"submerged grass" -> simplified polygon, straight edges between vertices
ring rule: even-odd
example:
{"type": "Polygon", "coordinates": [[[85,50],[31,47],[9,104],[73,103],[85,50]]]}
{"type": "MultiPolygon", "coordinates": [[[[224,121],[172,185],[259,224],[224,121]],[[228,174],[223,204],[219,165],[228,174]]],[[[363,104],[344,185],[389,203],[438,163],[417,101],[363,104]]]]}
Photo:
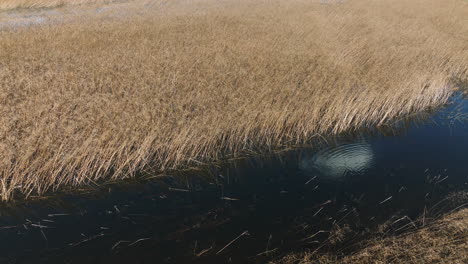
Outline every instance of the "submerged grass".
{"type": "Polygon", "coordinates": [[[468,66],[467,24],[468,2],[459,0],[393,1],[359,1],[333,2],[296,0],[252,1],[177,0],[173,1],[150,1],[138,15],[123,16],[118,19],[86,18],[63,24],[0,31],[0,194],[3,200],[11,199],[15,192],[40,194],[63,185],[78,185],[96,181],[131,177],[145,169],[160,171],[216,160],[226,153],[235,154],[302,143],[317,137],[383,124],[391,119],[446,103],[452,92],[452,78],[466,78],[468,66]]]}
{"type": "Polygon", "coordinates": [[[377,239],[374,239],[366,243],[362,248],[355,252],[342,256],[330,254],[307,253],[291,254],[276,262],[270,264],[327,264],[346,263],[350,264],[357,263],[361,264],[400,263],[422,264],[431,263],[452,263],[457,264],[465,263],[468,258],[468,209],[465,208],[450,214],[439,220],[430,223],[412,232],[406,232],[400,235],[377,239]]]}

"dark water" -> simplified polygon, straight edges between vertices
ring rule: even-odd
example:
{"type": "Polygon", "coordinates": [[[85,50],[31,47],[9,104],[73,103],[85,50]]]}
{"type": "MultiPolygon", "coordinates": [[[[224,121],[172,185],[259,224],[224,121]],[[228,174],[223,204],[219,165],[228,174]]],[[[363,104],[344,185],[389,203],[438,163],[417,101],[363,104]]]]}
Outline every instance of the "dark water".
{"type": "Polygon", "coordinates": [[[193,172],[149,181],[110,185],[97,192],[86,194],[63,195],[42,201],[31,201],[0,207],[0,263],[262,263],[270,258],[292,250],[319,247],[327,239],[333,226],[346,224],[358,234],[388,221],[409,216],[388,228],[396,231],[408,219],[413,219],[423,212],[433,216],[443,209],[440,200],[453,192],[468,189],[468,102],[457,95],[451,104],[438,112],[424,114],[400,121],[387,128],[355,135],[348,135],[328,140],[328,146],[320,149],[304,148],[269,156],[256,157],[215,166],[199,172],[193,172]]]}

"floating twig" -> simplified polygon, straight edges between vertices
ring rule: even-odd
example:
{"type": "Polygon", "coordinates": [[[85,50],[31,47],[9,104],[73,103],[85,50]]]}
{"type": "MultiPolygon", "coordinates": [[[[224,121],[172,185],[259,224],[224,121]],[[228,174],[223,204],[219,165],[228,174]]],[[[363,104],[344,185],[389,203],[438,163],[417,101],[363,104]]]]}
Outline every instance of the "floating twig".
{"type": "Polygon", "coordinates": [[[169,187],[168,189],[172,191],[187,192],[188,192],[190,191],[186,189],[182,189],[169,187]]]}
{"type": "Polygon", "coordinates": [[[195,255],[198,257],[202,256],[203,255],[211,250],[212,250],[213,246],[209,247],[211,248],[204,249],[195,255]]]}
{"type": "Polygon", "coordinates": [[[223,200],[234,201],[238,201],[239,199],[227,197],[228,196],[224,196],[220,198],[223,200]]]}
{"type": "Polygon", "coordinates": [[[248,231],[245,231],[242,233],[237,237],[231,241],[225,246],[217,252],[216,251],[216,255],[217,255],[227,248],[228,247],[233,243],[243,236],[248,235],[250,235],[248,231]]]}
{"type": "Polygon", "coordinates": [[[132,241],[123,240],[121,240],[117,242],[112,246],[111,251],[112,251],[122,243],[129,243],[132,241]]]}
{"type": "Polygon", "coordinates": [[[41,227],[40,229],[40,233],[41,231],[42,235],[44,238],[46,242],[48,248],[48,240],[45,234],[42,229],[41,227]]]}
{"type": "Polygon", "coordinates": [[[32,225],[30,226],[41,228],[41,229],[44,228],[50,228],[52,227],[42,225],[40,224],[35,224],[33,223],[29,225],[32,225]]]}
{"type": "Polygon", "coordinates": [[[301,240],[304,241],[308,240],[312,238],[313,238],[319,234],[324,233],[326,233],[330,231],[320,230],[318,231],[312,235],[301,240]]]}
{"type": "Polygon", "coordinates": [[[63,213],[58,213],[56,214],[48,214],[49,217],[62,216],[67,216],[71,214],[63,213]]]}
{"type": "Polygon", "coordinates": [[[143,238],[139,239],[135,241],[128,245],[128,246],[132,246],[140,242],[145,241],[150,239],[152,238],[143,238]]]}
{"type": "Polygon", "coordinates": [[[382,204],[392,199],[392,196],[389,197],[379,203],[380,204],[382,204]]]}
{"type": "Polygon", "coordinates": [[[332,203],[332,200],[328,200],[323,203],[318,206],[322,206],[322,207],[331,203],[332,203]]]}
{"type": "Polygon", "coordinates": [[[2,226],[1,228],[0,226],[0,230],[3,229],[10,229],[19,227],[17,226],[2,226]]]}
{"type": "Polygon", "coordinates": [[[80,234],[85,237],[86,237],[86,238],[78,242],[74,243],[70,243],[69,245],[73,247],[77,246],[81,244],[95,239],[106,235],[103,233],[99,233],[99,234],[87,237],[83,234],[80,234]]]}
{"type": "Polygon", "coordinates": [[[449,176],[447,176],[442,179],[436,182],[436,184],[438,184],[446,180],[449,176]]]}
{"type": "Polygon", "coordinates": [[[317,178],[317,176],[315,176],[313,177],[306,182],[305,185],[309,184],[310,182],[317,178]]]}
{"type": "Polygon", "coordinates": [[[317,212],[316,210],[316,212],[313,216],[315,217],[323,208],[322,206],[317,212]]]}

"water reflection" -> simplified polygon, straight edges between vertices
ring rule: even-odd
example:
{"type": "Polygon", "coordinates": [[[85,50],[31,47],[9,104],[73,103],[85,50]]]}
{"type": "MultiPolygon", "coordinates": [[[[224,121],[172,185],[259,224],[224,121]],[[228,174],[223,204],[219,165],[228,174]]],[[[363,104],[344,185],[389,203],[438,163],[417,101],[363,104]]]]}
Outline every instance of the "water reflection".
{"type": "Polygon", "coordinates": [[[346,144],[334,147],[324,149],[318,152],[311,157],[303,157],[298,167],[303,171],[312,174],[318,171],[320,176],[327,179],[338,180],[349,175],[356,175],[363,174],[372,167],[374,159],[374,153],[370,144],[364,143],[355,143],[351,144],[346,144]]]}

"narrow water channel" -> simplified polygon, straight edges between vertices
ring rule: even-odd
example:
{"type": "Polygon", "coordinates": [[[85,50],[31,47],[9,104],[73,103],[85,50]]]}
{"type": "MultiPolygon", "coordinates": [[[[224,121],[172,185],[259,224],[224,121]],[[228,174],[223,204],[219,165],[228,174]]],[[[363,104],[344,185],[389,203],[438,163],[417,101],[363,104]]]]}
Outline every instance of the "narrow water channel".
{"type": "Polygon", "coordinates": [[[451,193],[468,190],[468,101],[458,94],[447,107],[434,113],[421,114],[398,122],[389,128],[328,140],[328,145],[321,148],[302,148],[268,156],[256,157],[230,162],[201,171],[147,181],[105,186],[98,193],[61,195],[55,198],[14,203],[0,207],[0,263],[261,263],[276,255],[293,250],[318,247],[329,237],[329,232],[334,225],[345,223],[358,233],[404,215],[412,219],[424,212],[435,214],[444,209],[439,201],[451,193]]]}

